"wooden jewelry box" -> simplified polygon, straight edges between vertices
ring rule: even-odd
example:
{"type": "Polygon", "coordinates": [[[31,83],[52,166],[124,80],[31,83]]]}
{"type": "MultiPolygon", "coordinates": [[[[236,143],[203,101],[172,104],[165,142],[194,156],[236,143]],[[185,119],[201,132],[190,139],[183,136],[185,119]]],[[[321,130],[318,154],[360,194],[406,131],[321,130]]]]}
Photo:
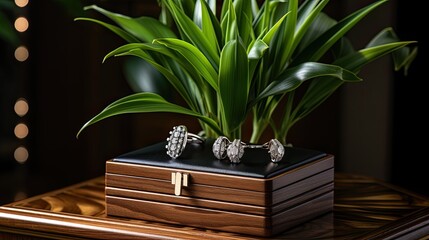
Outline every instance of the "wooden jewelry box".
{"type": "Polygon", "coordinates": [[[214,157],[212,151],[213,141],[209,140],[202,144],[189,144],[178,159],[171,159],[165,152],[165,141],[117,157],[106,162],[106,209],[107,215],[189,226],[259,236],[269,237],[282,232],[290,228],[333,210],[334,172],[334,156],[314,150],[286,147],[283,160],[277,163],[272,163],[266,149],[246,149],[240,164],[232,164],[227,160],[219,160],[214,157]]]}

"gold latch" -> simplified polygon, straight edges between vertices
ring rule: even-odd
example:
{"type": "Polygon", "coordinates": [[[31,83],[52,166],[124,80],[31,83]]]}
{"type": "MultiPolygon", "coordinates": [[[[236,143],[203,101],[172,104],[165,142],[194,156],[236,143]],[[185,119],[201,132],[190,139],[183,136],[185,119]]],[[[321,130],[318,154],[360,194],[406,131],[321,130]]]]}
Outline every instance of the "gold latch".
{"type": "Polygon", "coordinates": [[[175,192],[174,190],[175,195],[180,196],[181,194],[181,192],[182,186],[187,187],[188,185],[188,174],[186,173],[182,173],[178,172],[174,173],[174,171],[171,175],[171,181],[174,186],[175,184],[175,192]]]}

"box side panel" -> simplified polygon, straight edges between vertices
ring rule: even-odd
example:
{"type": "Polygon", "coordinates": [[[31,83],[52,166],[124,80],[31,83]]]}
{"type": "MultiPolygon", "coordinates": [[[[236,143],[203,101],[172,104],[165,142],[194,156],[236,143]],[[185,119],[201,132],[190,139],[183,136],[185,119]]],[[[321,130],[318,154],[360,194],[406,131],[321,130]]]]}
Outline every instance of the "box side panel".
{"type": "Polygon", "coordinates": [[[334,190],[334,184],[335,183],[331,182],[327,184],[316,188],[309,191],[296,196],[290,199],[272,206],[273,207],[266,209],[269,210],[271,211],[266,215],[274,215],[288,209],[311,200],[319,196],[330,192],[334,190]]]}
{"type": "Polygon", "coordinates": [[[286,186],[282,188],[278,189],[272,193],[272,204],[277,204],[284,201],[295,197],[301,194],[309,191],[315,188],[325,185],[334,181],[334,169],[332,168],[316,174],[302,180],[286,186]]]}
{"type": "Polygon", "coordinates": [[[282,212],[277,214],[272,217],[272,227],[271,225],[273,235],[278,234],[284,231],[300,224],[308,221],[322,215],[333,211],[334,191],[331,191],[295,207],[282,212]]]}
{"type": "Polygon", "coordinates": [[[325,171],[325,170],[334,168],[334,155],[328,155],[318,160],[313,162],[302,166],[287,172],[279,175],[271,179],[271,191],[274,191],[285,186],[303,179],[321,172],[325,171]]]}

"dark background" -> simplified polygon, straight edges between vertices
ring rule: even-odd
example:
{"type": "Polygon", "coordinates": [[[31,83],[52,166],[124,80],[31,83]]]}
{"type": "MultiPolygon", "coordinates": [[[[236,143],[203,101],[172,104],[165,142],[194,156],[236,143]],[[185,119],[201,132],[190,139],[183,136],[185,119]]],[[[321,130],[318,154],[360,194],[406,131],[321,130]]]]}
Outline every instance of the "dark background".
{"type": "MultiPolygon", "coordinates": [[[[158,16],[157,1],[73,1],[73,6],[64,5],[64,1],[31,1],[26,10],[11,13],[11,17],[24,13],[30,21],[30,30],[20,35],[20,40],[29,48],[30,58],[25,62],[17,62],[13,57],[13,48],[0,41],[0,108],[0,204],[6,203],[103,175],[105,161],[118,155],[165,139],[172,126],[185,123],[191,132],[199,132],[199,127],[195,120],[188,117],[163,113],[126,115],[110,118],[87,128],[77,140],[75,136],[82,125],[109,103],[133,92],[124,78],[122,67],[123,58],[114,58],[102,63],[105,54],[123,43],[118,37],[96,24],[73,21],[74,17],[96,14],[82,11],[80,7],[94,3],[111,10],[131,16],[149,15],[158,16]],[[29,101],[30,111],[23,119],[13,113],[13,105],[18,97],[24,97],[29,101]],[[14,138],[13,129],[18,122],[24,122],[29,126],[30,135],[22,141],[14,138]],[[19,145],[25,145],[29,151],[29,160],[21,165],[14,160],[13,151],[19,145]]],[[[348,90],[341,89],[313,113],[296,125],[290,134],[290,140],[294,145],[322,150],[336,155],[336,170],[368,175],[385,180],[429,197],[424,164],[428,160],[425,154],[427,126],[425,91],[424,59],[428,52],[420,16],[424,16],[423,9],[410,1],[392,1],[375,12],[371,21],[364,21],[353,34],[357,38],[367,35],[369,29],[387,21],[403,40],[418,40],[419,53],[406,78],[401,72],[380,77],[390,82],[387,87],[381,86],[387,93],[379,96],[388,100],[387,104],[380,106],[380,110],[387,113],[387,123],[365,114],[367,104],[361,109],[355,109],[343,102],[348,90]],[[349,144],[349,139],[358,139],[346,129],[357,130],[386,128],[386,140],[381,144],[368,142],[372,147],[364,148],[366,140],[377,139],[377,132],[365,134],[357,144],[349,144]],[[378,150],[387,160],[380,161],[381,171],[365,163],[373,161],[371,155],[378,161],[378,150]],[[370,121],[365,124],[356,124],[349,120],[355,114],[370,121]],[[366,152],[365,159],[361,159],[352,152],[366,152]]],[[[350,9],[356,10],[358,6],[372,1],[331,1],[327,9],[333,17],[345,17],[350,9]]],[[[362,91],[374,93],[376,100],[379,88],[367,88],[366,81],[379,81],[378,76],[372,78],[370,73],[361,84],[362,91]]],[[[375,71],[387,61],[389,73],[394,71],[389,58],[374,63],[375,71]]],[[[358,96],[352,100],[358,103],[365,102],[365,96],[358,96]]]]}

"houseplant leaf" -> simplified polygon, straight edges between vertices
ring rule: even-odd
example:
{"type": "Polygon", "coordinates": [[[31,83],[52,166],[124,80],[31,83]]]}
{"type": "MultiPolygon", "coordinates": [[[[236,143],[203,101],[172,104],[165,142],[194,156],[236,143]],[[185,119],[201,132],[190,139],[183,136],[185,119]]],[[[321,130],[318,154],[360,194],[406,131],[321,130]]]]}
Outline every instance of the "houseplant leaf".
{"type": "Polygon", "coordinates": [[[176,37],[173,31],[169,28],[160,22],[156,19],[149,17],[132,18],[119,14],[113,13],[95,5],[85,7],[85,10],[91,9],[96,11],[104,15],[109,18],[117,24],[126,31],[134,36],[140,40],[144,42],[151,42],[154,38],[169,37],[176,37]]]}
{"type": "Polygon", "coordinates": [[[156,93],[161,96],[165,99],[170,100],[172,99],[172,91],[171,86],[166,78],[150,64],[146,61],[140,58],[135,57],[131,57],[126,59],[124,63],[124,74],[130,86],[134,92],[151,92],[156,93]]]}
{"type": "Polygon", "coordinates": [[[217,125],[217,123],[211,119],[198,113],[178,105],[174,104],[168,102],[160,96],[156,94],[152,93],[135,93],[137,94],[130,95],[120,99],[114,102],[109,105],[98,114],[82,126],[78,133],[77,138],[83,130],[89,126],[102,120],[110,117],[122,114],[137,113],[160,112],[166,112],[182,114],[188,115],[199,118],[202,121],[209,125],[215,131],[219,134],[222,134],[222,132],[217,125]]]}
{"type": "Polygon", "coordinates": [[[95,19],[89,18],[85,18],[81,17],[79,18],[75,18],[75,21],[87,21],[96,23],[108,29],[123,39],[128,42],[140,42],[140,40],[131,34],[121,28],[118,27],[111,24],[106,23],[95,19]]]}
{"type": "Polygon", "coordinates": [[[170,11],[181,33],[183,38],[188,40],[202,52],[210,62],[215,69],[218,69],[219,57],[217,47],[210,44],[210,42],[197,25],[181,10],[170,0],[164,0],[162,1],[170,11]]]}
{"type": "Polygon", "coordinates": [[[275,79],[271,84],[267,86],[255,100],[255,102],[267,97],[288,92],[293,90],[297,88],[303,82],[307,80],[316,78],[324,76],[324,77],[328,76],[333,77],[341,81],[347,81],[352,82],[361,81],[361,79],[352,72],[338,66],[334,65],[325,64],[314,62],[307,62],[287,70],[275,79]]]}
{"type": "Polygon", "coordinates": [[[196,72],[200,75],[216,90],[218,90],[217,77],[217,73],[216,71],[204,55],[194,46],[182,40],[175,39],[169,38],[162,39],[157,39],[153,41],[156,43],[166,46],[166,47],[178,52],[180,54],[188,61],[188,63],[192,65],[196,72]]]}
{"type": "Polygon", "coordinates": [[[380,0],[382,1],[375,2],[351,14],[336,24],[327,31],[320,36],[315,40],[302,52],[293,60],[293,66],[307,61],[318,61],[333,45],[361,20],[368,14],[376,8],[388,0],[380,0]]]}
{"type": "Polygon", "coordinates": [[[219,80],[219,90],[221,101],[221,107],[220,116],[223,120],[222,122],[227,126],[223,126],[226,130],[226,132],[233,132],[239,129],[246,115],[246,110],[249,87],[248,64],[248,60],[246,51],[243,45],[237,40],[232,40],[227,43],[222,51],[220,59],[219,80]]]}
{"type": "Polygon", "coordinates": [[[207,38],[212,46],[216,46],[218,52],[220,48],[219,44],[222,40],[222,35],[219,22],[213,12],[209,9],[205,0],[197,0],[195,8],[198,10],[194,12],[194,21],[201,29],[203,33],[207,38]]]}
{"type": "Polygon", "coordinates": [[[410,43],[399,41],[392,31],[383,31],[372,40],[364,49],[357,51],[346,37],[347,33],[366,16],[388,0],[379,0],[350,14],[339,22],[322,12],[329,0],[279,0],[265,1],[259,7],[256,0],[224,0],[218,19],[216,13],[216,1],[192,0],[158,0],[163,11],[159,22],[161,30],[165,28],[174,28],[179,35],[169,35],[168,30],[158,33],[149,24],[157,19],[133,18],[95,8],[115,22],[118,26],[86,19],[106,27],[127,41],[141,42],[124,45],[107,54],[105,59],[114,56],[137,56],[150,64],[163,75],[185,101],[190,110],[213,121],[211,126],[200,120],[201,126],[207,137],[217,137],[220,131],[225,135],[236,138],[241,137],[241,129],[250,112],[253,114],[253,129],[251,141],[256,143],[269,124],[274,134],[284,142],[288,131],[292,126],[322,103],[346,81],[356,82],[360,80],[356,75],[363,66],[384,55],[392,53],[396,69],[404,68],[405,72],[416,55],[418,49],[405,47],[410,43]],[[272,117],[277,110],[284,114],[278,121],[272,117]],[[305,86],[304,95],[295,93],[301,85],[305,86]],[[144,36],[135,36],[145,31],[150,33],[144,36]],[[279,110],[277,106],[285,106],[284,110],[279,110]],[[312,80],[307,84],[302,84],[306,80],[312,80]],[[213,122],[217,124],[217,129],[213,128],[213,122]]]}
{"type": "MultiPolygon", "coordinates": [[[[321,104],[344,83],[335,78],[326,78],[318,81],[312,81],[309,87],[301,100],[291,115],[291,119],[288,128],[307,115],[321,104]]],[[[392,42],[394,43],[389,43],[364,49],[339,59],[335,63],[354,72],[360,70],[365,65],[385,55],[407,46],[414,42],[392,42]]]]}

